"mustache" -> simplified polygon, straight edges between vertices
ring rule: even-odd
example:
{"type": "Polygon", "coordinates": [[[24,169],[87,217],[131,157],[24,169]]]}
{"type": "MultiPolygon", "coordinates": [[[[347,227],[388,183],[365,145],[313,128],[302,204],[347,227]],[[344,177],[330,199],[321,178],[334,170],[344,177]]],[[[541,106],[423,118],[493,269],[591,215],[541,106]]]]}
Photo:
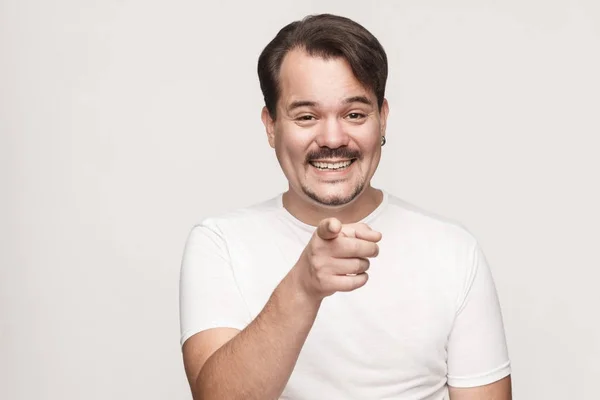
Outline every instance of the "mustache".
{"type": "Polygon", "coordinates": [[[354,150],[347,147],[341,147],[333,149],[326,147],[322,147],[317,150],[309,153],[308,153],[306,157],[306,162],[322,159],[334,159],[338,158],[349,159],[361,159],[361,154],[358,150],[354,150]]]}

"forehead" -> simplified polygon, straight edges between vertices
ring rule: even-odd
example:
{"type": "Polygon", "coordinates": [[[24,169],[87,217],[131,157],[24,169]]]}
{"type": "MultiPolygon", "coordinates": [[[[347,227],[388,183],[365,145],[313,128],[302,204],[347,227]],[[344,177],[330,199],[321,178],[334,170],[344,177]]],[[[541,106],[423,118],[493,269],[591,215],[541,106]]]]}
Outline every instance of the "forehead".
{"type": "Polygon", "coordinates": [[[279,78],[280,92],[280,105],[284,106],[292,102],[301,100],[314,101],[320,104],[332,105],[340,103],[346,98],[356,96],[364,96],[375,102],[375,97],[373,91],[366,88],[356,79],[348,62],[342,57],[331,57],[327,59],[317,56],[313,56],[300,49],[294,49],[287,53],[281,65],[279,78]]]}

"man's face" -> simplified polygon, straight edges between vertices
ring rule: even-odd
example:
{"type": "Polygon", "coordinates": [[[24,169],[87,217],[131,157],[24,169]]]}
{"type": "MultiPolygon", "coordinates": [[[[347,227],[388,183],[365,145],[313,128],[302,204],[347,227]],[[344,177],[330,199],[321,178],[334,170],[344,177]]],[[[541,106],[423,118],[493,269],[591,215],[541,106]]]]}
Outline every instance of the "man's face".
{"type": "Polygon", "coordinates": [[[351,202],[367,187],[379,163],[381,152],[381,137],[384,133],[388,107],[386,101],[379,112],[374,91],[365,88],[354,76],[348,63],[342,58],[325,59],[311,56],[301,50],[292,50],[285,56],[280,71],[280,96],[277,106],[277,118],[274,122],[263,108],[263,118],[271,146],[275,148],[277,157],[292,190],[296,196],[326,206],[339,206],[351,202]]]}

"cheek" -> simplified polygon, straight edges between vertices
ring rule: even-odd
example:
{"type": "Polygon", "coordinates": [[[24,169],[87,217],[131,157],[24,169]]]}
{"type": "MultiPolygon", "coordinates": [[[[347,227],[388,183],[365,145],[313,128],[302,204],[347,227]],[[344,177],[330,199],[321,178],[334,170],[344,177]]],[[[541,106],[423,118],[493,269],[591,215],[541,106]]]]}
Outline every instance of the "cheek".
{"type": "Polygon", "coordinates": [[[275,148],[278,159],[282,162],[290,162],[296,164],[300,161],[304,161],[306,154],[311,142],[311,135],[307,132],[297,132],[293,130],[289,130],[287,131],[282,131],[278,132],[275,142],[275,148]]]}
{"type": "Polygon", "coordinates": [[[378,129],[372,128],[365,131],[356,137],[356,142],[364,156],[369,157],[375,157],[377,152],[379,152],[381,147],[381,136],[378,129]]]}

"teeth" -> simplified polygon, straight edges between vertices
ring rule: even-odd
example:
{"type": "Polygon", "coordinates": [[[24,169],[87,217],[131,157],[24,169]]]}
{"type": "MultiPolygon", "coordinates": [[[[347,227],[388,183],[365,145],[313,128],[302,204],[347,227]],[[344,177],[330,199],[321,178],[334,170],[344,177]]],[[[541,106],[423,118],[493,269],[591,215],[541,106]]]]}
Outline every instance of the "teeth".
{"type": "Polygon", "coordinates": [[[321,162],[311,162],[311,164],[319,169],[326,170],[335,170],[345,168],[349,166],[352,162],[353,161],[346,161],[342,162],[333,163],[321,162]]]}

